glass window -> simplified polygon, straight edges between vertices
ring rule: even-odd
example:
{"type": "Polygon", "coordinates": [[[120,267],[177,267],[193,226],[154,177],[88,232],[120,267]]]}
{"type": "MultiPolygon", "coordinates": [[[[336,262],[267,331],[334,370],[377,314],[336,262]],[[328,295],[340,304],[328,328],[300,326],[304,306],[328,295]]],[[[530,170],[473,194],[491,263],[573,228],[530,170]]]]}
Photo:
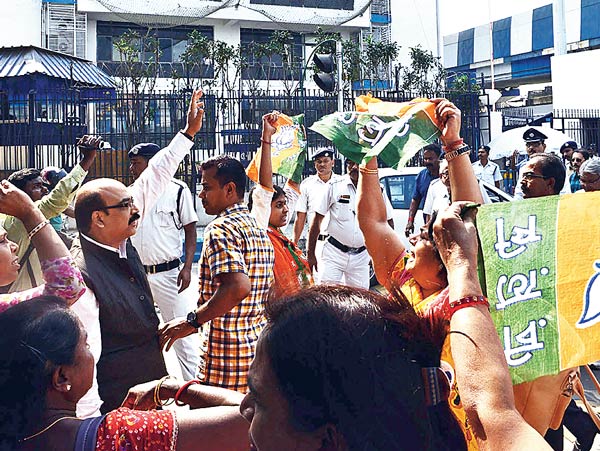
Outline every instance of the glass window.
{"type": "Polygon", "coordinates": [[[416,175],[396,175],[382,178],[382,182],[387,192],[390,201],[394,209],[409,209],[413,191],[416,181],[416,175]]]}
{"type": "Polygon", "coordinates": [[[161,62],[173,62],[172,57],[172,42],[173,42],[171,38],[159,38],[159,46],[161,54],[159,60],[161,62]]]}
{"type": "Polygon", "coordinates": [[[185,51],[187,44],[187,40],[185,39],[173,39],[172,42],[172,51],[171,49],[172,55],[172,61],[175,62],[181,62],[181,56],[185,51]]]}
{"type": "Polygon", "coordinates": [[[187,43],[187,37],[193,30],[197,30],[210,39],[214,39],[214,32],[212,27],[176,27],[165,29],[151,30],[134,24],[122,23],[104,22],[100,21],[97,25],[97,43],[98,53],[97,60],[107,62],[117,62],[121,61],[121,55],[114,45],[115,41],[126,32],[136,32],[140,37],[140,41],[136,44],[142,51],[141,41],[144,40],[143,57],[143,61],[154,61],[154,53],[145,38],[147,36],[151,36],[158,39],[158,43],[162,53],[159,58],[159,62],[164,63],[175,63],[180,62],[181,55],[185,50],[187,43]]]}
{"type": "Polygon", "coordinates": [[[97,41],[97,61],[112,61],[112,36],[98,36],[97,41]]]}

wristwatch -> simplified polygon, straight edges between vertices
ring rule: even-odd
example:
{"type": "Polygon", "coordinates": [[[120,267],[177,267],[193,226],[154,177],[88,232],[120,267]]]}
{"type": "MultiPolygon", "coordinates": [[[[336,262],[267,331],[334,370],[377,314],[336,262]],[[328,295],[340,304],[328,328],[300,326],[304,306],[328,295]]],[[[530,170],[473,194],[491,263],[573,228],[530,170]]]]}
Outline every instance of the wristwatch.
{"type": "Polygon", "coordinates": [[[197,322],[197,315],[195,311],[192,311],[187,314],[186,320],[188,324],[197,329],[201,328],[201,324],[197,322]]]}
{"type": "Polygon", "coordinates": [[[470,146],[466,144],[465,144],[452,151],[448,152],[445,153],[444,157],[447,162],[448,162],[457,157],[466,153],[470,152],[471,150],[470,146]]]}

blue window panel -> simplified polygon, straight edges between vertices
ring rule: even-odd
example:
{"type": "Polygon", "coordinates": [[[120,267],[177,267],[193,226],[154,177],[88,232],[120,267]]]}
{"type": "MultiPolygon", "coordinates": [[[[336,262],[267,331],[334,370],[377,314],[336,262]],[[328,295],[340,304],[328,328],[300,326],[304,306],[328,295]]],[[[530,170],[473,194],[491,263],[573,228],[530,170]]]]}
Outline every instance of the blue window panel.
{"type": "Polygon", "coordinates": [[[458,66],[467,65],[472,64],[474,59],[474,28],[459,32],[458,47],[458,66]]]}
{"type": "Polygon", "coordinates": [[[538,57],[525,59],[511,62],[511,66],[512,78],[514,79],[541,75],[550,74],[550,55],[544,55],[538,57]]]}
{"type": "Polygon", "coordinates": [[[377,24],[387,24],[391,23],[391,18],[389,15],[385,14],[373,14],[372,12],[371,17],[371,22],[377,24]]]}
{"type": "Polygon", "coordinates": [[[511,48],[510,44],[511,40],[511,17],[510,17],[493,22],[493,50],[494,58],[502,58],[510,56],[511,52],[511,48]]]}
{"type": "Polygon", "coordinates": [[[594,39],[600,37],[600,0],[581,0],[581,15],[580,38],[582,40],[594,39]]]}
{"type": "Polygon", "coordinates": [[[553,39],[553,22],[552,5],[550,4],[533,10],[532,23],[532,51],[541,50],[547,48],[552,48],[554,44],[553,39]]]}
{"type": "Polygon", "coordinates": [[[76,4],[76,0],[43,0],[43,3],[62,4],[72,5],[76,4]]]}

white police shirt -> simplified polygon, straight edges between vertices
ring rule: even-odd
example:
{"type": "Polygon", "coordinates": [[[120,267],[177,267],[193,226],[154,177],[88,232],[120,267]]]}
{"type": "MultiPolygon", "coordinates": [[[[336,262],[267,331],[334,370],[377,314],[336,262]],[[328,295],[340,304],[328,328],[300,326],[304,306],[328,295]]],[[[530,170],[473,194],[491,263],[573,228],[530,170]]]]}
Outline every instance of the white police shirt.
{"type": "Polygon", "coordinates": [[[181,257],[184,235],[183,226],[199,221],[194,206],[190,189],[180,180],[172,179],[162,195],[140,223],[135,235],[131,239],[132,243],[136,249],[144,265],[156,265],[174,260],[181,257]],[[178,203],[178,196],[181,189],[178,203]]]}
{"type": "MultiPolygon", "coordinates": [[[[328,189],[315,210],[315,212],[324,216],[329,212],[330,220],[326,230],[328,234],[344,245],[351,247],[357,248],[365,245],[364,237],[360,229],[356,215],[357,191],[348,174],[340,177],[333,182],[329,184],[328,189]]],[[[393,218],[393,210],[390,202],[386,195],[382,193],[386,207],[386,216],[388,221],[393,218]]]]}

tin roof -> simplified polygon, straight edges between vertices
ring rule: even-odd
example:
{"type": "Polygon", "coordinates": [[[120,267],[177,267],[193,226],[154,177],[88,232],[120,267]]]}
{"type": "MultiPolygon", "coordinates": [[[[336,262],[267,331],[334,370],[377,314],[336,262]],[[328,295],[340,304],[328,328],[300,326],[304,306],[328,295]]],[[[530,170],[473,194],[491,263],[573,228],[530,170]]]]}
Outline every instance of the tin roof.
{"type": "Polygon", "coordinates": [[[71,80],[76,83],[94,87],[116,88],[111,78],[90,61],[54,51],[33,46],[19,46],[17,47],[0,47],[0,78],[26,76],[34,73],[38,73],[57,78],[71,80]]]}

